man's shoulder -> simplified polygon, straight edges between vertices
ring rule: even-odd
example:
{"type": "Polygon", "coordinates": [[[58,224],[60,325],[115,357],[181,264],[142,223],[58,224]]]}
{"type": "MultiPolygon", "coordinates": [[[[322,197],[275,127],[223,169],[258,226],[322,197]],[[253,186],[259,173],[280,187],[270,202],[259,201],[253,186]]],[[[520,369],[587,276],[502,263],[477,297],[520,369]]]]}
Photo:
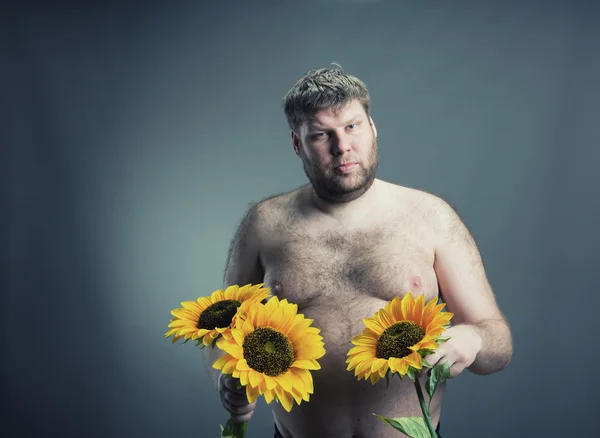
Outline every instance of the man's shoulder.
{"type": "Polygon", "coordinates": [[[449,204],[439,195],[426,190],[404,185],[402,185],[390,182],[384,181],[390,190],[391,193],[400,200],[402,200],[412,204],[435,208],[446,208],[449,204]]]}
{"type": "Polygon", "coordinates": [[[423,218],[428,219],[430,223],[440,225],[454,221],[457,217],[454,207],[443,196],[423,189],[391,183],[387,182],[391,192],[395,196],[395,200],[405,206],[410,211],[423,218]]]}
{"type": "Polygon", "coordinates": [[[285,217],[289,216],[297,199],[301,192],[307,186],[303,186],[292,190],[275,194],[269,195],[258,201],[252,201],[249,205],[247,215],[257,227],[264,229],[282,221],[285,217]]]}

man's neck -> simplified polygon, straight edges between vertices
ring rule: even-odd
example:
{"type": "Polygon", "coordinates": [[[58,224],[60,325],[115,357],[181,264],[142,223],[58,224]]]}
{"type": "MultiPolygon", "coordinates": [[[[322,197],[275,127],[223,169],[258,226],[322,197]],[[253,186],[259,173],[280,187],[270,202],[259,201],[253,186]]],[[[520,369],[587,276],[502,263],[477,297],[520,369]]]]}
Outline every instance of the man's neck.
{"type": "Polygon", "coordinates": [[[368,216],[370,208],[374,206],[381,190],[381,180],[375,179],[369,188],[363,194],[352,200],[344,202],[337,202],[328,200],[318,196],[314,188],[310,187],[310,202],[317,210],[338,221],[346,221],[346,219],[359,220],[364,216],[368,216]]]}

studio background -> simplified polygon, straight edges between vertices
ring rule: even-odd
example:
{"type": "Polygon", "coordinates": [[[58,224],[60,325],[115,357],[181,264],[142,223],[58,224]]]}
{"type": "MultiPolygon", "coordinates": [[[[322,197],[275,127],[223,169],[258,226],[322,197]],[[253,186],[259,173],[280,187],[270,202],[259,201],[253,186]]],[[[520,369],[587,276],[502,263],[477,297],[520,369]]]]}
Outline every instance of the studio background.
{"type": "MultiPolygon", "coordinates": [[[[507,370],[487,377],[464,373],[449,383],[441,418],[443,437],[550,437],[597,436],[600,425],[594,370],[599,360],[597,332],[600,201],[598,194],[600,70],[600,9],[594,1],[330,1],[116,2],[20,2],[4,7],[2,161],[3,196],[2,347],[2,437],[215,437],[227,417],[205,371],[202,350],[164,340],[171,308],[221,287],[227,247],[247,206],[271,194],[292,190],[306,182],[300,160],[294,156],[281,104],[284,94],[307,71],[337,62],[369,85],[380,150],[379,178],[432,192],[451,202],[475,236],[499,304],[514,332],[514,357],[507,370]]],[[[269,407],[261,400],[248,429],[248,438],[272,437],[273,423],[269,407]]]]}

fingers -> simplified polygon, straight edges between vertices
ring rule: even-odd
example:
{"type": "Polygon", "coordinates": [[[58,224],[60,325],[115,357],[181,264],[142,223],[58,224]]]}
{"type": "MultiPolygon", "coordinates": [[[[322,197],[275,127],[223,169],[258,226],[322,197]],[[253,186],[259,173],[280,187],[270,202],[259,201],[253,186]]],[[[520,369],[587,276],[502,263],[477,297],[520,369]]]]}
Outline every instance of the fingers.
{"type": "Polygon", "coordinates": [[[440,352],[436,352],[425,357],[424,359],[427,363],[433,367],[436,365],[441,364],[447,362],[450,368],[450,378],[454,378],[464,371],[467,365],[467,363],[459,359],[454,359],[449,355],[440,352]]]}
{"type": "Polygon", "coordinates": [[[249,403],[246,395],[246,391],[244,387],[240,388],[238,386],[239,381],[231,376],[227,375],[220,375],[220,386],[219,391],[223,407],[229,412],[232,419],[237,422],[246,422],[250,420],[256,407],[256,401],[249,403]]]}
{"type": "Polygon", "coordinates": [[[231,403],[226,400],[222,400],[223,407],[229,412],[231,417],[234,421],[241,422],[246,422],[250,420],[256,407],[256,402],[250,404],[246,401],[246,405],[235,405],[231,403]]]}
{"type": "Polygon", "coordinates": [[[450,367],[450,378],[456,377],[465,368],[464,365],[459,363],[454,360],[448,355],[443,352],[443,350],[439,350],[427,356],[423,359],[432,367],[447,362],[450,367]]]}
{"type": "Polygon", "coordinates": [[[439,363],[442,363],[441,360],[446,358],[445,353],[444,355],[443,351],[437,350],[437,351],[431,354],[427,355],[424,359],[429,365],[433,367],[439,363]]]}
{"type": "Polygon", "coordinates": [[[222,393],[223,394],[222,398],[233,406],[244,406],[249,404],[247,397],[245,393],[242,394],[227,390],[222,393]]]}
{"type": "Polygon", "coordinates": [[[239,388],[239,380],[235,378],[230,375],[227,375],[221,374],[220,381],[221,379],[221,384],[228,389],[232,391],[238,393],[243,394],[247,393],[244,387],[239,388]]]}
{"type": "Polygon", "coordinates": [[[460,374],[466,367],[466,363],[462,362],[455,362],[450,368],[450,377],[453,378],[460,374]]]}

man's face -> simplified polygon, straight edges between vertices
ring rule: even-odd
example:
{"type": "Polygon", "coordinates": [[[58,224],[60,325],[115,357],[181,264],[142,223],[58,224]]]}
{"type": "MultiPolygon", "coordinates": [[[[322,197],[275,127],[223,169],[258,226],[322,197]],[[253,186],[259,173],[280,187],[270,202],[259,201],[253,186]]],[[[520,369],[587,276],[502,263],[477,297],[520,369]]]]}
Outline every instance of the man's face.
{"type": "Polygon", "coordinates": [[[304,170],[316,193],[322,198],[337,202],[345,202],[355,199],[364,193],[374,181],[378,163],[377,142],[377,132],[372,119],[368,116],[359,101],[353,100],[337,113],[330,110],[319,111],[312,120],[303,124],[298,134],[292,133],[293,146],[297,156],[302,159],[304,170]]]}

